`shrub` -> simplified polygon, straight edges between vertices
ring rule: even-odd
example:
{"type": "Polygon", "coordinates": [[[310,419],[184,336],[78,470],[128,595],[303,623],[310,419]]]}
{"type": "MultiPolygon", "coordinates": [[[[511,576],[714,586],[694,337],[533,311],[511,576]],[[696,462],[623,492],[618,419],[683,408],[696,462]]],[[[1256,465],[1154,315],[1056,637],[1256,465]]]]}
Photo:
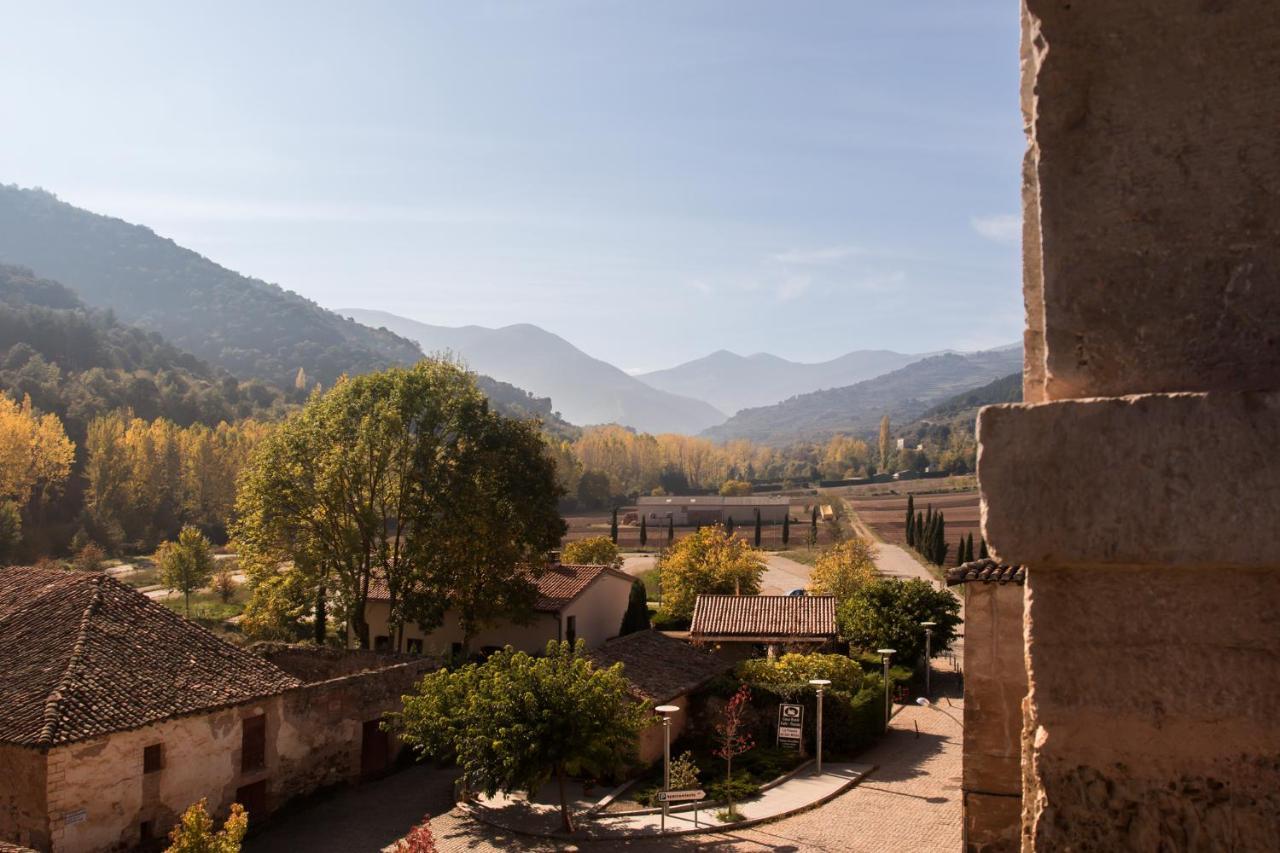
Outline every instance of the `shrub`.
{"type": "Polygon", "coordinates": [[[737,802],[757,795],[760,790],[760,784],[754,780],[750,774],[742,770],[734,772],[731,782],[723,777],[711,783],[705,788],[709,798],[717,802],[733,801],[737,802]]]}
{"type": "Polygon", "coordinates": [[[881,579],[868,584],[838,606],[838,625],[841,638],[849,642],[851,649],[866,652],[885,646],[896,649],[895,662],[913,666],[922,659],[924,651],[924,631],[920,624],[928,620],[937,624],[933,629],[932,654],[937,655],[946,650],[953,640],[956,626],[960,624],[958,600],[949,591],[936,589],[928,582],[921,580],[881,579]]]}

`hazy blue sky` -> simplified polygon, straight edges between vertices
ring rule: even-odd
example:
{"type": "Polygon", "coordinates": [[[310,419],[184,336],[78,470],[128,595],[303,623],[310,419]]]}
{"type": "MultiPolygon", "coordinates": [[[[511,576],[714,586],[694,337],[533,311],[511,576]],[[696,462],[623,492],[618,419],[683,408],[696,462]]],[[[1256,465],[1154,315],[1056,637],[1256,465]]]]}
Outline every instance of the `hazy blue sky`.
{"type": "Polygon", "coordinates": [[[6,48],[0,58],[0,182],[42,186],[72,203],[141,223],[238,271],[278,283],[330,307],[374,307],[445,325],[535,323],[624,368],[659,368],[721,348],[816,361],[854,348],[975,348],[1015,341],[1022,326],[1017,226],[1021,123],[1017,105],[1017,3],[1013,0],[629,2],[173,3],[56,4],[0,1],[6,48]]]}

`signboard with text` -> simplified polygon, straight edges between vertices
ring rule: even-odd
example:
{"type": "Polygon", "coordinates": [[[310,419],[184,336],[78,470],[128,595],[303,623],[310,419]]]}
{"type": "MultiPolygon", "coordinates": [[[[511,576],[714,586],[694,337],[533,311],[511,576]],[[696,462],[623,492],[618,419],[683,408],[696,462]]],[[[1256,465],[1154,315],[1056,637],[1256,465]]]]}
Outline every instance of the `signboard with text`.
{"type": "Polygon", "coordinates": [[[684,790],[660,791],[658,795],[658,802],[675,802],[698,801],[704,799],[706,795],[705,791],[697,789],[684,790]]]}
{"type": "Polygon", "coordinates": [[[784,703],[779,706],[777,737],[779,745],[796,748],[801,745],[803,730],[803,715],[804,709],[802,705],[784,703]]]}

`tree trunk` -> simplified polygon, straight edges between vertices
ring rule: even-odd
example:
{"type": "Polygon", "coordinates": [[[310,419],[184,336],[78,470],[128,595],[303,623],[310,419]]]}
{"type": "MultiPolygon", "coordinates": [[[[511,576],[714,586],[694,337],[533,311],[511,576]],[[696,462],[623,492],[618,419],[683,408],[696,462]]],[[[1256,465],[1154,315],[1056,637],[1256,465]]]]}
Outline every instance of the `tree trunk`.
{"type": "Polygon", "coordinates": [[[732,757],[726,758],[726,772],[727,776],[726,781],[726,798],[728,805],[727,813],[731,820],[735,810],[732,792],[732,774],[731,770],[732,762],[732,757]]]}
{"type": "Polygon", "coordinates": [[[558,765],[556,771],[562,815],[562,827],[565,832],[572,833],[574,830],[571,811],[569,806],[566,789],[565,775],[563,765],[558,765]]]}
{"type": "Polygon", "coordinates": [[[327,613],[326,590],[324,586],[320,586],[318,590],[315,603],[313,637],[315,644],[319,646],[324,645],[327,631],[327,613]]]}
{"type": "Polygon", "coordinates": [[[185,606],[185,610],[186,618],[190,620],[190,591],[184,591],[185,606]]]}

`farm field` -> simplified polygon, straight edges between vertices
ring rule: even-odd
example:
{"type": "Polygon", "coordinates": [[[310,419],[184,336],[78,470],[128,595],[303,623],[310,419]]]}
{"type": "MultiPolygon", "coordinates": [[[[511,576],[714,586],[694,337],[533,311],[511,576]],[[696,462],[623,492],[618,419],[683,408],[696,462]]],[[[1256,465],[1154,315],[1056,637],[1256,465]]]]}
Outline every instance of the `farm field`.
{"type": "MultiPolygon", "coordinates": [[[[931,506],[944,514],[946,522],[946,540],[950,546],[948,564],[952,563],[960,539],[972,533],[976,550],[981,534],[979,528],[979,493],[974,490],[928,494],[915,494],[916,511],[924,512],[931,506]]],[[[845,498],[858,517],[886,542],[905,547],[905,518],[907,494],[900,494],[865,496],[851,495],[845,498]]]]}
{"type": "MultiPolygon", "coordinates": [[[[818,499],[830,504],[830,499],[808,496],[793,496],[791,504],[790,544],[785,546],[782,540],[782,524],[766,525],[762,528],[761,547],[768,550],[805,549],[812,508],[818,499]]],[[[569,529],[563,539],[565,543],[595,536],[608,536],[610,532],[610,514],[607,510],[591,513],[579,513],[564,517],[569,529]]],[[[620,506],[618,546],[624,551],[640,550],[640,529],[638,524],[624,523],[625,515],[635,511],[635,506],[620,506]]],[[[647,529],[647,548],[654,551],[667,544],[667,528],[663,525],[654,525],[647,529]]],[[[754,529],[752,521],[736,522],[735,535],[749,542],[753,541],[754,529]]],[[[818,531],[818,547],[830,544],[833,538],[829,525],[819,520],[818,531]]],[[[696,527],[675,527],[674,534],[676,541],[692,534],[696,527]]]]}

